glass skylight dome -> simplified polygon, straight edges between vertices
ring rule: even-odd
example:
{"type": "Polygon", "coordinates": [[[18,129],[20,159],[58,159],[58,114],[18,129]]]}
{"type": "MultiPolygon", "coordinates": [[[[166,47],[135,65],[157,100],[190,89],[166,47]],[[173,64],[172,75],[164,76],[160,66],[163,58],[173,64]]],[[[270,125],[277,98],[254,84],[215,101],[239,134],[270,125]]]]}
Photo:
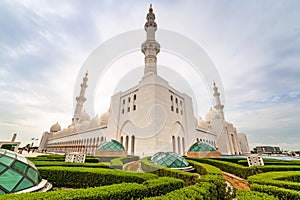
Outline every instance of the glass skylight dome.
{"type": "Polygon", "coordinates": [[[49,189],[53,186],[45,180],[42,179],[38,171],[33,163],[26,158],[21,155],[11,151],[3,149],[0,149],[0,194],[30,192],[39,190],[44,191],[49,189]]]}
{"type": "Polygon", "coordinates": [[[195,143],[190,147],[189,152],[215,152],[217,151],[216,148],[207,143],[203,142],[197,142],[195,143]]]}
{"type": "Polygon", "coordinates": [[[154,163],[158,165],[165,166],[171,168],[184,168],[189,167],[189,164],[184,158],[177,154],[172,152],[158,152],[152,156],[150,160],[154,163]]]}
{"type": "Polygon", "coordinates": [[[107,142],[106,142],[102,144],[98,147],[98,150],[105,151],[125,151],[125,149],[123,145],[117,141],[116,140],[112,140],[107,142]]]}

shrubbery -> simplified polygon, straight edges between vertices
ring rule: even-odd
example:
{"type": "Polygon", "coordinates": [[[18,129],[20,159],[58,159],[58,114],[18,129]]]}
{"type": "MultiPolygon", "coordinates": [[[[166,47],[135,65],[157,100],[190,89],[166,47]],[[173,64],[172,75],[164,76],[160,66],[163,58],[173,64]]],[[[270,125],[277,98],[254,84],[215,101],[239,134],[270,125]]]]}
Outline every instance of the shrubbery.
{"type": "Polygon", "coordinates": [[[166,193],[182,188],[184,184],[182,180],[175,179],[173,178],[163,177],[158,179],[148,180],[141,184],[133,183],[125,183],[99,187],[83,189],[67,190],[63,190],[53,191],[42,193],[34,193],[14,194],[0,195],[0,199],[10,200],[21,200],[28,199],[35,200],[39,199],[48,200],[64,199],[75,200],[109,200],[121,200],[141,199],[147,197],[166,194],[166,193]]]}
{"type": "Polygon", "coordinates": [[[295,190],[300,191],[300,182],[299,184],[300,176],[300,172],[290,171],[288,172],[269,172],[256,175],[248,177],[248,180],[250,184],[257,183],[257,184],[266,185],[270,185],[277,186],[283,188],[295,190]]]}
{"type": "Polygon", "coordinates": [[[197,175],[187,172],[179,170],[168,168],[169,167],[159,166],[157,165],[148,161],[149,157],[148,157],[141,159],[141,164],[142,168],[145,172],[149,172],[155,174],[159,176],[166,176],[180,179],[184,180],[186,185],[191,185],[195,183],[196,183],[196,179],[199,177],[197,175]]]}
{"type": "Polygon", "coordinates": [[[255,191],[242,190],[238,190],[236,193],[236,199],[239,200],[277,200],[279,199],[271,195],[268,195],[268,194],[255,191]]]}
{"type": "Polygon", "coordinates": [[[211,174],[213,174],[222,175],[222,171],[218,168],[214,166],[208,164],[202,163],[196,161],[190,160],[187,161],[195,168],[196,172],[202,175],[211,174]]]}
{"type": "Polygon", "coordinates": [[[60,161],[32,161],[35,165],[37,167],[53,166],[57,166],[74,167],[83,167],[100,168],[108,168],[110,167],[106,165],[101,163],[75,163],[60,161]]]}
{"type": "Polygon", "coordinates": [[[144,173],[130,172],[118,170],[98,168],[68,167],[61,167],[56,166],[52,167],[40,167],[39,170],[40,173],[43,178],[46,179],[56,187],[62,187],[81,188],[94,187],[115,184],[125,182],[132,182],[141,183],[149,179],[157,178],[157,176],[153,174],[144,173]]]}
{"type": "Polygon", "coordinates": [[[127,156],[125,157],[121,157],[113,159],[110,162],[110,167],[113,168],[122,170],[123,169],[123,165],[130,162],[139,160],[139,157],[137,156],[127,156]]]}
{"type": "Polygon", "coordinates": [[[251,184],[250,186],[251,190],[256,191],[262,192],[266,193],[270,195],[273,195],[281,200],[293,200],[300,199],[300,192],[298,191],[282,188],[274,186],[265,185],[255,184],[251,184]]]}
{"type": "MultiPolygon", "coordinates": [[[[28,159],[32,161],[65,161],[65,156],[61,155],[40,155],[36,157],[29,157],[28,159]]],[[[86,156],[85,162],[88,163],[97,163],[100,161],[96,158],[91,156],[86,156]]]]}

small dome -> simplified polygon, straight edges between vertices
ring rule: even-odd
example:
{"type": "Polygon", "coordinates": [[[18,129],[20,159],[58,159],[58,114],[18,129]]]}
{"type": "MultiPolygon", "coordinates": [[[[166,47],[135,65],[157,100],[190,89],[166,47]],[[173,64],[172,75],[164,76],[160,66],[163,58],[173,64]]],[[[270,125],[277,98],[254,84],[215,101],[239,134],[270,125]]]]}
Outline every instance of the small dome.
{"type": "Polygon", "coordinates": [[[209,144],[204,142],[197,142],[195,143],[190,147],[189,152],[216,152],[216,148],[215,148],[209,144]]]}
{"type": "Polygon", "coordinates": [[[80,123],[87,121],[91,120],[90,119],[90,116],[88,114],[88,112],[87,114],[84,110],[80,115],[80,123]]]}
{"type": "Polygon", "coordinates": [[[97,116],[92,119],[91,120],[89,123],[89,127],[98,127],[100,123],[100,121],[98,117],[97,116]]]}
{"type": "Polygon", "coordinates": [[[110,140],[112,141],[108,141],[102,144],[98,147],[98,150],[107,151],[125,151],[125,149],[123,145],[117,141],[115,140],[110,140]]]}
{"type": "Polygon", "coordinates": [[[182,157],[179,155],[175,153],[171,152],[158,152],[151,157],[151,161],[155,163],[157,165],[165,166],[171,168],[185,168],[189,166],[188,162],[182,157]]]}
{"type": "Polygon", "coordinates": [[[57,121],[57,123],[51,126],[50,131],[51,132],[56,132],[61,131],[61,127],[58,123],[57,121]]]}
{"type": "Polygon", "coordinates": [[[207,113],[205,118],[206,122],[210,122],[209,123],[213,120],[211,119],[214,119],[214,116],[215,112],[212,108],[211,106],[210,109],[207,113]]]}
{"type": "Polygon", "coordinates": [[[110,112],[108,111],[104,113],[100,116],[100,125],[103,126],[107,125],[110,112]]]}
{"type": "Polygon", "coordinates": [[[209,129],[209,125],[205,120],[200,117],[199,116],[198,127],[204,130],[208,130],[209,129]]]}
{"type": "MultiPolygon", "coordinates": [[[[34,186],[40,185],[44,185],[49,184],[46,180],[42,180],[42,179],[37,169],[33,163],[26,158],[21,155],[11,151],[3,149],[0,149],[0,179],[1,181],[0,194],[20,192],[24,190],[29,188],[33,191],[38,190],[34,186]]],[[[52,186],[50,183],[50,187],[52,186]]]]}

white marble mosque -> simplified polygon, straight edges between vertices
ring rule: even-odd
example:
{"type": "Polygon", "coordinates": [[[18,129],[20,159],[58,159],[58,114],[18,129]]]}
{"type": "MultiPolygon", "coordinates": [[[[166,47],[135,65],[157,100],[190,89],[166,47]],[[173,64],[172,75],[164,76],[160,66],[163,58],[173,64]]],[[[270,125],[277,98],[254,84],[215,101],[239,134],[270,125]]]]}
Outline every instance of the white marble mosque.
{"type": "Polygon", "coordinates": [[[44,132],[41,141],[39,148],[40,151],[45,150],[49,152],[58,152],[62,153],[71,152],[82,152],[88,155],[94,155],[97,147],[105,141],[113,139],[119,141],[125,148],[128,155],[149,156],[161,151],[168,152],[174,152],[185,156],[191,145],[198,141],[202,141],[216,147],[221,154],[226,155],[236,155],[249,153],[249,148],[247,138],[244,133],[238,133],[236,127],[225,120],[224,107],[221,102],[218,90],[217,83],[213,82],[212,85],[214,93],[215,105],[209,109],[205,117],[197,119],[193,110],[192,98],[186,94],[177,90],[168,84],[169,83],[157,74],[157,55],[160,51],[160,45],[155,39],[155,34],[157,27],[152,7],[150,5],[149,12],[146,17],[147,21],[144,26],[146,33],[146,41],[142,42],[141,50],[145,57],[144,73],[137,85],[125,91],[121,91],[113,95],[111,99],[110,107],[107,112],[103,113],[100,117],[96,116],[92,118],[84,111],[85,96],[85,92],[88,88],[87,84],[88,80],[88,72],[84,75],[79,96],[75,98],[77,102],[71,124],[62,130],[58,123],[52,125],[49,132],[44,132]]]}

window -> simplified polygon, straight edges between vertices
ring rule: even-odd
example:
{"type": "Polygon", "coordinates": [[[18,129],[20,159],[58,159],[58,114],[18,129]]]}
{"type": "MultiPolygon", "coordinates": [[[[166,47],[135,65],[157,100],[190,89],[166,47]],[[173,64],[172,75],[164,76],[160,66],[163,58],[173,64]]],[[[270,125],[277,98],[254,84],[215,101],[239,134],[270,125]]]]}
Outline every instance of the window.
{"type": "Polygon", "coordinates": [[[123,99],[123,104],[125,104],[125,99],[123,99]]]}
{"type": "Polygon", "coordinates": [[[135,112],[136,108],[136,105],[133,105],[133,109],[135,112]]]}
{"type": "Polygon", "coordinates": [[[134,95],[133,100],[136,100],[136,95],[134,95]]]}
{"type": "Polygon", "coordinates": [[[171,94],[170,98],[172,102],[173,100],[173,96],[171,94]]]}
{"type": "Polygon", "coordinates": [[[131,100],[130,96],[129,98],[128,96],[128,102],[132,101],[131,100]]]}
{"type": "Polygon", "coordinates": [[[180,104],[182,107],[182,101],[180,99],[180,104]]]}
{"type": "Polygon", "coordinates": [[[130,107],[128,107],[127,112],[130,112],[130,107]]]}
{"type": "Polygon", "coordinates": [[[174,109],[172,105],[171,107],[171,111],[174,111],[174,109]]]}
{"type": "Polygon", "coordinates": [[[178,108],[176,108],[176,113],[178,113],[178,108]]]}
{"type": "Polygon", "coordinates": [[[124,114],[124,109],[122,109],[122,114],[124,114]]]}
{"type": "Polygon", "coordinates": [[[183,115],[183,111],[181,109],[180,111],[181,115],[183,115]]]}
{"type": "Polygon", "coordinates": [[[175,102],[176,103],[178,103],[178,99],[176,97],[175,102]]]}

